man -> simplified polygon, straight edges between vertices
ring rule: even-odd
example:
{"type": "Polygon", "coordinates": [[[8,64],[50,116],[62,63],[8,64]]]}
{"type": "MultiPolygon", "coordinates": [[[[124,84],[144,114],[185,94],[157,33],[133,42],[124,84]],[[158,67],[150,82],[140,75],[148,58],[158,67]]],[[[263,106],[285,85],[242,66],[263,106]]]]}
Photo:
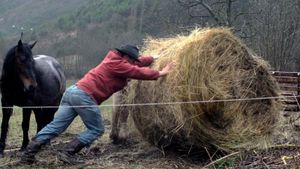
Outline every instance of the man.
{"type": "Polygon", "coordinates": [[[35,156],[41,149],[41,147],[55,137],[61,134],[71,123],[78,114],[88,130],[81,133],[75,138],[67,144],[63,151],[58,154],[58,158],[62,161],[72,164],[84,163],[75,156],[81,149],[93,143],[93,141],[102,136],[104,132],[104,127],[100,110],[97,106],[100,104],[114,93],[122,89],[127,85],[128,79],[149,80],[155,80],[168,74],[172,68],[172,63],[167,64],[161,71],[156,70],[146,67],[140,67],[137,65],[149,65],[154,61],[153,57],[139,57],[139,51],[137,47],[132,45],[125,45],[110,51],[108,53],[102,62],[97,66],[91,70],[80,80],[76,84],[69,87],[65,92],[61,101],[60,106],[54,120],[45,127],[39,132],[36,135],[29,144],[21,158],[21,162],[28,163],[33,163],[35,160],[35,156]]]}

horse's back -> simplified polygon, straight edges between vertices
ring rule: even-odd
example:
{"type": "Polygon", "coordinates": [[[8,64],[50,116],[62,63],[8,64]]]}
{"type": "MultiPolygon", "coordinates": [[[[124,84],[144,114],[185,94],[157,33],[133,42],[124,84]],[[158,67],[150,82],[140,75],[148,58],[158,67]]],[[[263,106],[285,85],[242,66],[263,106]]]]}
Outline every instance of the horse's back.
{"type": "Polygon", "coordinates": [[[52,72],[59,71],[63,72],[63,69],[59,62],[53,57],[46,55],[37,55],[35,56],[34,57],[35,63],[37,64],[38,68],[42,67],[43,66],[50,68],[52,68],[50,70],[54,71],[52,72]]]}
{"type": "Polygon", "coordinates": [[[37,55],[34,57],[35,63],[36,77],[38,85],[36,94],[37,93],[39,94],[39,98],[43,103],[47,104],[47,102],[51,102],[51,100],[55,100],[61,97],[66,87],[66,77],[65,77],[63,68],[56,59],[50,56],[42,55],[37,55]]]}

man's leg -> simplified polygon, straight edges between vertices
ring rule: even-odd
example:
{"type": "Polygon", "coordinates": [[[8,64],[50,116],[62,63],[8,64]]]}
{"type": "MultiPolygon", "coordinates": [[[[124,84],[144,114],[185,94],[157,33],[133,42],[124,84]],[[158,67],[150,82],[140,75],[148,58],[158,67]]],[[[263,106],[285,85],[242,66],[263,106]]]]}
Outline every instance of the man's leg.
{"type": "Polygon", "coordinates": [[[82,111],[78,112],[78,113],[86,127],[87,127],[87,130],[79,134],[78,139],[85,144],[88,145],[92,144],[94,140],[95,140],[103,135],[105,129],[104,128],[104,127],[100,110],[98,107],[92,107],[90,108],[86,108],[82,111]]]}
{"type": "Polygon", "coordinates": [[[81,133],[68,144],[67,145],[62,153],[59,153],[59,159],[67,163],[74,164],[83,163],[83,161],[78,158],[77,158],[75,154],[79,152],[80,150],[86,146],[90,145],[96,139],[101,136],[104,132],[104,128],[102,120],[101,113],[98,107],[98,106],[92,98],[82,91],[83,90],[78,89],[75,93],[72,94],[71,101],[70,101],[72,105],[80,105],[80,107],[74,107],[74,109],[81,119],[87,128],[87,130],[81,133]]]}
{"type": "Polygon", "coordinates": [[[62,133],[71,123],[77,115],[76,111],[72,108],[68,102],[68,94],[65,94],[61,102],[60,108],[59,108],[57,113],[55,116],[53,121],[46,126],[40,131],[39,131],[29,144],[25,151],[22,155],[21,158],[21,162],[28,163],[33,163],[35,160],[35,154],[39,152],[42,146],[55,137],[62,133]]]}

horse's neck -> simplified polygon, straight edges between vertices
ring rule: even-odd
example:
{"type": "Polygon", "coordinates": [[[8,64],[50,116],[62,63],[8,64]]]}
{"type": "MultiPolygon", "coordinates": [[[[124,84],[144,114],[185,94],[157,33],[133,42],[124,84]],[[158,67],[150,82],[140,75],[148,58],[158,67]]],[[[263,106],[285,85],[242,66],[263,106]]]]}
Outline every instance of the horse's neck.
{"type": "Polygon", "coordinates": [[[7,65],[9,64],[5,65],[5,63],[3,66],[2,73],[1,77],[7,79],[15,79],[17,77],[17,73],[16,70],[15,70],[13,65],[7,65]]]}
{"type": "Polygon", "coordinates": [[[13,66],[14,65],[8,66],[10,65],[3,65],[3,67],[1,77],[1,83],[4,84],[14,85],[20,83],[18,82],[22,82],[21,81],[16,71],[13,66]]]}

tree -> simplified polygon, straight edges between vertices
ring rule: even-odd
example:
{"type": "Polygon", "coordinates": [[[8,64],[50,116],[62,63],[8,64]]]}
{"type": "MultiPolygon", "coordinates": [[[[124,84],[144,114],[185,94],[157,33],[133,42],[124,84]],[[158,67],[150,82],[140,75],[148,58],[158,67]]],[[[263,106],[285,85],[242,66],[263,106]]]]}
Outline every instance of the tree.
{"type": "Polygon", "coordinates": [[[262,56],[269,61],[275,70],[295,71],[297,67],[295,63],[300,63],[300,59],[298,59],[297,52],[299,53],[300,30],[300,17],[299,13],[300,9],[300,0],[220,0],[176,0],[187,9],[191,19],[203,26],[223,26],[232,27],[236,33],[242,37],[246,41],[249,46],[255,50],[262,56]]]}
{"type": "Polygon", "coordinates": [[[251,15],[255,14],[257,12],[251,12],[249,11],[251,3],[249,3],[249,0],[178,0],[178,3],[187,8],[191,20],[192,19],[196,19],[200,22],[199,24],[203,26],[224,26],[233,28],[235,32],[239,33],[243,37],[251,37],[255,35],[252,28],[252,24],[246,19],[251,15]]]}
{"type": "Polygon", "coordinates": [[[270,61],[274,69],[276,70],[295,71],[295,62],[297,57],[297,50],[299,47],[300,24],[300,20],[299,11],[300,11],[299,0],[261,0],[254,2],[257,7],[261,9],[261,14],[256,17],[255,23],[258,36],[252,40],[256,46],[260,54],[270,61]]]}

